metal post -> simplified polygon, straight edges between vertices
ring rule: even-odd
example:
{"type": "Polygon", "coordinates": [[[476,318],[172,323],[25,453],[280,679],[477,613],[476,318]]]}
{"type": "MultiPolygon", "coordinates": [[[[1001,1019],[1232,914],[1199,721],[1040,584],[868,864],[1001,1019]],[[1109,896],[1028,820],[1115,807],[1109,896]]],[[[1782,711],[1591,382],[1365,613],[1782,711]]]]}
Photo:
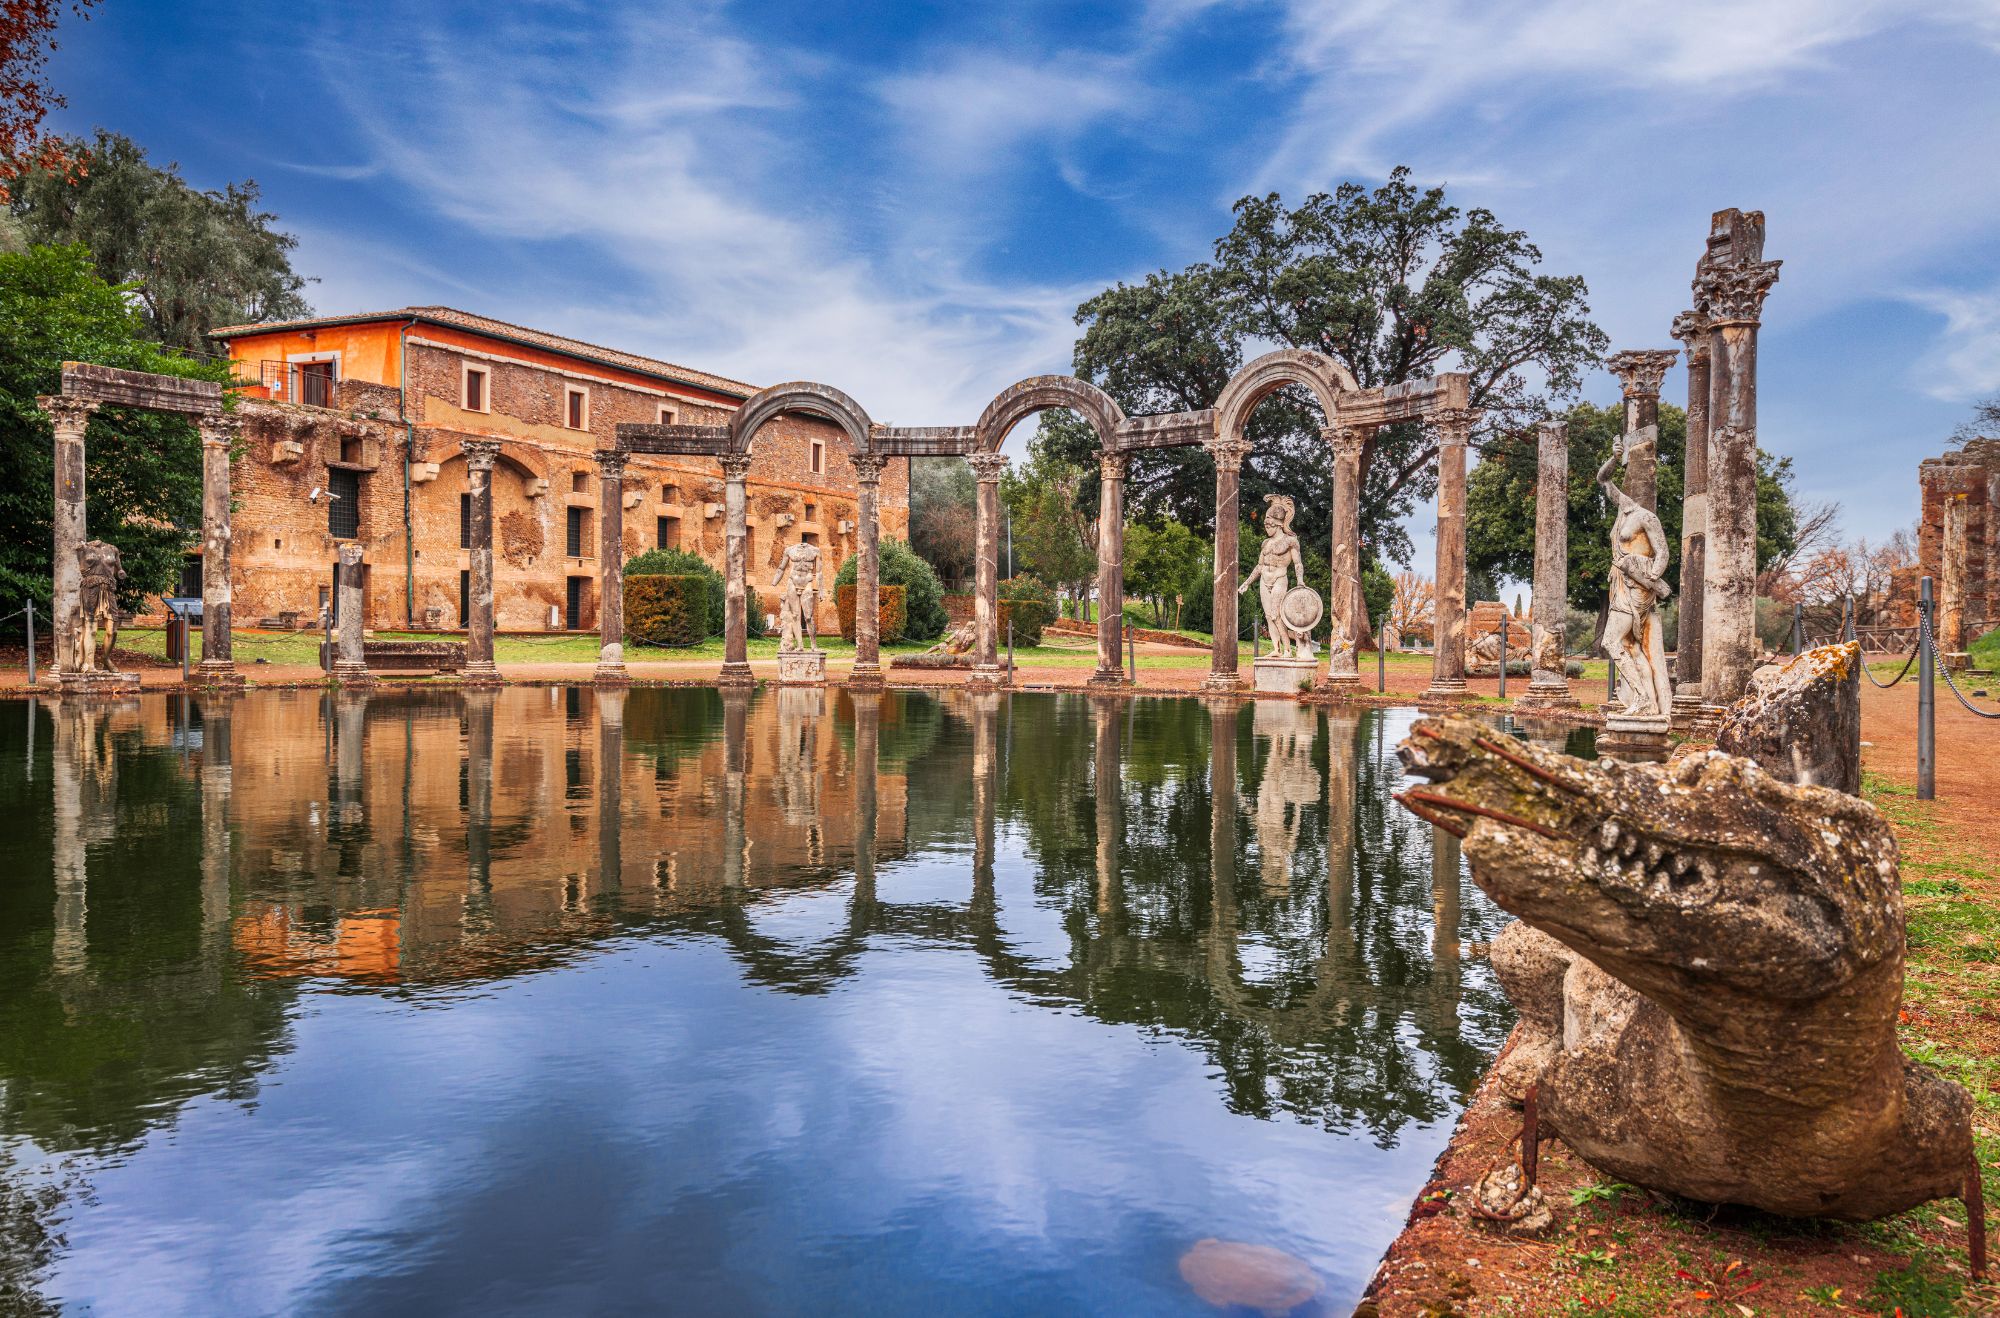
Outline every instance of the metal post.
{"type": "Polygon", "coordinates": [[[177,618],[180,624],[181,640],[182,677],[184,687],[189,681],[189,656],[191,649],[191,639],[186,610],[177,610],[177,618]]]}
{"type": "Polygon", "coordinates": [[[322,669],[331,675],[333,662],[333,604],[322,611],[323,644],[322,649],[322,669]]]}
{"type": "Polygon", "coordinates": [[[27,662],[28,684],[31,689],[36,685],[37,678],[36,671],[35,604],[31,597],[26,605],[27,631],[27,662]]]}
{"type": "Polygon", "coordinates": [[[1499,630],[1500,640],[1500,655],[1498,685],[1498,697],[1504,701],[1507,696],[1507,673],[1509,652],[1508,641],[1509,617],[1503,612],[1499,630]]]}
{"type": "Polygon", "coordinates": [[[1130,681],[1135,685],[1137,681],[1136,664],[1136,637],[1132,631],[1127,630],[1126,635],[1128,658],[1128,669],[1130,681]]]}
{"type": "Polygon", "coordinates": [[[1007,631],[1007,670],[1010,684],[1014,678],[1015,669],[1014,648],[1014,625],[1011,615],[1008,620],[1007,631]]]}
{"type": "Polygon", "coordinates": [[[1386,651],[1380,640],[1380,629],[1378,625],[1377,632],[1378,678],[1378,693],[1386,692],[1386,651]]]}
{"type": "Polygon", "coordinates": [[[1607,675],[1606,698],[1607,703],[1616,699],[1616,671],[1617,667],[1615,657],[1607,657],[1607,675]]]}
{"type": "Polygon", "coordinates": [[[1919,611],[1920,615],[1918,669],[1918,800],[1932,800],[1935,794],[1934,661],[1934,650],[1932,636],[1933,602],[1933,578],[1924,575],[1920,582],[1919,611]]]}
{"type": "Polygon", "coordinates": [[[1843,596],[1843,614],[1842,641],[1850,641],[1856,639],[1857,632],[1854,602],[1852,595],[1843,596]]]}
{"type": "Polygon", "coordinates": [[[1805,646],[1803,615],[1803,601],[1795,601],[1794,608],[1792,636],[1793,642],[1793,652],[1795,656],[1803,653],[1805,646]]]}

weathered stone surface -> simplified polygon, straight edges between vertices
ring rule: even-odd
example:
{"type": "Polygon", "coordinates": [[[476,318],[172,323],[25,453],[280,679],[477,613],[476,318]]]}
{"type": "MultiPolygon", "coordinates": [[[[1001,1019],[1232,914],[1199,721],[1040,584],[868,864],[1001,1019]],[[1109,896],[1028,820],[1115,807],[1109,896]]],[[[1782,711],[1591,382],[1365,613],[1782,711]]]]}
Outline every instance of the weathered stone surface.
{"type": "MultiPolygon", "coordinates": [[[[1747,760],[1712,751],[1689,756],[1673,768],[1587,763],[1496,736],[1471,718],[1421,720],[1400,749],[1407,769],[1430,782],[1397,798],[1415,813],[1463,839],[1475,881],[1499,904],[1577,953],[1564,975],[1563,1044],[1539,1077],[1542,1117],[1569,1146],[1606,1175],[1699,1200],[1742,1204],[1785,1215],[1868,1220],[1960,1192],[1971,1156],[1970,1101],[1960,1087],[1903,1058],[1895,1035],[1906,945],[1894,837],[1873,806],[1832,789],[1785,784],[1747,760]]],[[[1530,975],[1529,1010],[1546,1020],[1546,969],[1530,975]]]]}
{"type": "Polygon", "coordinates": [[[1468,407],[1458,407],[1434,412],[1429,420],[1439,443],[1434,617],[1435,653],[1433,679],[1425,695],[1434,698],[1455,698],[1465,693],[1466,531],[1466,496],[1467,450],[1471,429],[1479,414],[1468,407]]]}
{"type": "Polygon", "coordinates": [[[1768,665],[1752,674],[1750,693],[1730,708],[1716,740],[1717,749],[1754,760],[1767,772],[1785,782],[1826,787],[1857,796],[1861,783],[1860,650],[1856,642],[1810,649],[1783,665],[1768,665]]]}
{"type": "Polygon", "coordinates": [[[1561,1048],[1564,1011],[1564,979],[1575,954],[1547,934],[1517,919],[1504,928],[1492,943],[1489,954],[1492,967],[1510,1001],[1515,1005],[1519,1019],[1509,1043],[1496,1063],[1496,1079],[1501,1092],[1520,1102],[1561,1048]]]}
{"type": "Polygon", "coordinates": [[[816,649],[780,650],[779,657],[779,683],[789,685],[816,685],[825,683],[826,651],[816,649]]]}
{"type": "Polygon", "coordinates": [[[1296,695],[1302,690],[1311,686],[1318,672],[1317,660],[1297,658],[1263,657],[1253,663],[1253,688],[1260,693],[1296,695]]]}

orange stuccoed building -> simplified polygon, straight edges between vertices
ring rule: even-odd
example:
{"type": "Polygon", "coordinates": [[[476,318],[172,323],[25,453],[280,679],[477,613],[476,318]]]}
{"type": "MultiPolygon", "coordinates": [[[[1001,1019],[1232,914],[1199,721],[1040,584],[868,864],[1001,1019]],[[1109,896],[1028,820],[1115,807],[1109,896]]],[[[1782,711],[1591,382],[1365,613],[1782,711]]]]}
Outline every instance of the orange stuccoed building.
{"type": "MultiPolygon", "coordinates": [[[[496,628],[507,631],[593,630],[597,625],[600,557],[609,550],[597,543],[599,483],[592,453],[612,445],[619,422],[720,424],[757,389],[742,382],[439,306],[221,328],[213,335],[233,359],[242,395],[243,448],[234,465],[232,588],[238,625],[311,626],[330,602],[337,549],[348,541],[362,545],[368,627],[452,630],[465,626],[469,585],[468,504],[462,441],[475,436],[501,441],[493,480],[496,628]]],[[[857,490],[848,440],[836,426],[798,415],[770,423],[757,434],[748,484],[749,576],[753,588],[767,582],[785,548],[803,540],[821,546],[830,571],[854,551],[857,490]]],[[[625,557],[659,546],[691,550],[721,569],[724,549],[723,478],[719,463],[703,458],[634,456],[624,479],[625,557]]],[[[882,535],[908,537],[908,462],[884,471],[880,494],[882,535]]],[[[820,628],[834,626],[828,591],[820,628]]],[[[194,556],[185,581],[199,583],[199,557],[194,556]]]]}

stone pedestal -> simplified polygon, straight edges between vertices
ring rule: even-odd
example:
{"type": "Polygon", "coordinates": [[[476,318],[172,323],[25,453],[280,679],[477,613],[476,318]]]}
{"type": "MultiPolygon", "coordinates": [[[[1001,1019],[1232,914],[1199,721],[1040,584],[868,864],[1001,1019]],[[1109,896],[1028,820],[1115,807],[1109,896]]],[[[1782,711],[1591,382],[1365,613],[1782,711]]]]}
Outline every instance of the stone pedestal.
{"type": "Polygon", "coordinates": [[[191,678],[191,684],[209,688],[228,690],[241,690],[245,685],[245,679],[229,658],[213,659],[204,658],[194,669],[191,678]]]}
{"type": "Polygon", "coordinates": [[[1260,693],[1296,695],[1311,687],[1318,674],[1318,660],[1264,657],[1253,662],[1253,689],[1260,693]]]}
{"type": "Polygon", "coordinates": [[[1698,690],[1677,689],[1672,702],[1671,713],[1671,725],[1674,731],[1685,734],[1690,732],[1700,721],[1705,706],[1698,690]]]}
{"type": "Polygon", "coordinates": [[[114,672],[93,670],[84,672],[68,671],[62,672],[57,676],[56,685],[62,695],[101,698],[120,698],[139,694],[142,679],[138,673],[114,672]]]}
{"type": "Polygon", "coordinates": [[[1001,687],[1007,685],[1009,678],[1007,668],[996,663],[990,665],[982,663],[976,665],[968,676],[967,686],[987,688],[1001,687]]]}
{"type": "Polygon", "coordinates": [[[1527,690],[1513,702],[1516,708],[1526,711],[1540,711],[1574,709],[1580,708],[1580,702],[1571,690],[1566,680],[1557,685],[1537,685],[1538,676],[1532,680],[1527,690]]]}
{"type": "Polygon", "coordinates": [[[1667,715],[1639,716],[1617,714],[1607,717],[1604,729],[1597,738],[1596,745],[1600,755],[1627,762],[1640,763],[1665,762],[1671,747],[1671,719],[1667,715]]]}
{"type": "Polygon", "coordinates": [[[806,650],[782,651],[778,654],[779,669],[779,682],[783,685],[823,685],[826,679],[826,653],[821,650],[806,650]]]}

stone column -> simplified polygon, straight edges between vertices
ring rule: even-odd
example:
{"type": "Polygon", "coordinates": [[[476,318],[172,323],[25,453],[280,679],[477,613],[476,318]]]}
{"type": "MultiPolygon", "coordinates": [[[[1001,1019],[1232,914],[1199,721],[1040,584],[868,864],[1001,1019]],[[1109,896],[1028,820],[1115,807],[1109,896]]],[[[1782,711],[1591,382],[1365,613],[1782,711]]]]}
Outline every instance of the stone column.
{"type": "Polygon", "coordinates": [[[1428,417],[1439,443],[1434,624],[1435,657],[1433,681],[1424,694],[1429,699],[1460,698],[1466,693],[1464,639],[1466,604],[1466,499],[1467,449],[1470,432],[1478,414],[1473,408],[1440,409],[1428,417]]]}
{"type": "Polygon", "coordinates": [[[1758,655],[1754,624],[1756,560],[1756,351],[1762,304],[1778,277],[1779,261],[1754,261],[1711,269],[1701,279],[1712,330],[1710,344],[1712,378],[1707,561],[1705,565],[1703,619],[1703,704],[1717,713],[1744,694],[1758,655]]]}
{"type": "Polygon", "coordinates": [[[976,477],[975,621],[977,634],[975,666],[969,681],[982,685],[998,685],[1007,677],[998,662],[999,605],[998,597],[999,525],[999,485],[1009,463],[1005,456],[998,453],[980,453],[967,455],[976,477]]]}
{"type": "Polygon", "coordinates": [[[1569,687],[1564,667],[1566,651],[1567,574],[1568,454],[1566,421],[1548,420],[1538,423],[1538,479],[1536,501],[1536,532],[1531,627],[1531,680],[1527,691],[1515,702],[1524,708],[1572,708],[1579,704],[1569,687]]]}
{"type": "Polygon", "coordinates": [[[1657,513],[1658,423],[1659,395],[1666,371],[1680,357],[1677,350],[1626,350],[1611,356],[1605,366],[1620,378],[1623,388],[1625,481],[1623,487],[1634,501],[1657,513]]]}
{"type": "Polygon", "coordinates": [[[848,685],[860,689],[879,689],[883,683],[879,651],[879,487],[881,474],[890,458],[884,455],[856,453],[852,458],[858,486],[858,501],[856,554],[855,655],[848,685]]]}
{"type": "Polygon", "coordinates": [[[468,685],[497,685],[501,679],[494,661],[494,588],[492,474],[501,443],[491,439],[470,439],[463,442],[470,507],[469,524],[469,572],[467,634],[467,661],[463,680],[468,685]]]}
{"type": "Polygon", "coordinates": [[[1239,651],[1238,589],[1239,585],[1240,477],[1242,464],[1251,451],[1251,445],[1241,438],[1217,439],[1208,446],[1216,466],[1215,529],[1212,614],[1213,642],[1210,674],[1203,684],[1204,690],[1225,694],[1242,690],[1243,683],[1238,673],[1239,651]]]}
{"type": "Polygon", "coordinates": [[[202,496],[203,556],[202,564],[203,654],[196,679],[208,686],[240,686],[243,680],[233,665],[231,606],[231,450],[241,424],[234,418],[220,415],[197,420],[202,450],[203,491],[202,496]]]}
{"type": "MultiPolygon", "coordinates": [[[[1967,647],[1967,600],[1969,573],[1968,501],[1964,493],[1952,493],[1945,499],[1940,561],[1941,565],[1940,596],[1935,642],[1939,653],[1948,660],[1963,656],[1967,647]]],[[[1950,664],[1954,667],[1963,666],[1961,662],[1950,664]]]]}
{"type": "Polygon", "coordinates": [[[623,521],[623,481],[628,455],[614,448],[594,452],[600,475],[600,528],[598,550],[600,566],[600,653],[592,681],[602,684],[622,684],[630,681],[623,657],[623,521]]]}
{"type": "Polygon", "coordinates": [[[53,419],[54,441],[53,591],[53,660],[48,669],[55,684],[71,673],[80,625],[80,595],[81,575],[77,552],[88,538],[86,511],[86,461],[85,434],[90,416],[98,409],[96,402],[57,396],[38,398],[38,405],[53,419]]]}
{"type": "Polygon", "coordinates": [[[1703,615],[1707,530],[1709,467],[1709,396],[1711,385],[1709,333],[1705,317],[1691,310],[1676,317],[1673,333],[1686,345],[1688,380],[1687,432],[1683,482],[1683,532],[1677,630],[1675,724],[1684,730],[1700,710],[1703,666],[1703,615]]]}
{"type": "Polygon", "coordinates": [[[618,890],[622,885],[622,825],[623,711],[628,692],[615,687],[595,693],[599,725],[598,776],[599,891],[618,890]]]}
{"type": "Polygon", "coordinates": [[[1100,507],[1098,531],[1098,664],[1089,686],[1122,688],[1125,684],[1122,625],[1122,572],[1124,485],[1129,467],[1129,454],[1108,452],[1100,454],[1100,507]]]}
{"type": "Polygon", "coordinates": [[[1321,432],[1332,450],[1332,488],[1331,519],[1329,668],[1321,689],[1333,695],[1349,694],[1361,687],[1356,661],[1358,642],[1366,630],[1365,603],[1361,580],[1359,515],[1362,453],[1369,431],[1357,426],[1332,426],[1321,432]],[[1341,629],[1353,644],[1342,645],[1341,629]]]}
{"type": "Polygon", "coordinates": [[[749,453],[731,453],[720,458],[725,480],[725,612],[724,625],[725,659],[717,682],[722,686],[750,686],[754,680],[747,658],[747,601],[746,584],[747,562],[746,493],[745,484],[751,461],[749,453]]]}
{"type": "Polygon", "coordinates": [[[340,546],[338,552],[334,679],[342,685],[369,685],[374,681],[365,661],[364,636],[365,611],[362,564],[364,550],[359,544],[345,543],[340,546]]]}

